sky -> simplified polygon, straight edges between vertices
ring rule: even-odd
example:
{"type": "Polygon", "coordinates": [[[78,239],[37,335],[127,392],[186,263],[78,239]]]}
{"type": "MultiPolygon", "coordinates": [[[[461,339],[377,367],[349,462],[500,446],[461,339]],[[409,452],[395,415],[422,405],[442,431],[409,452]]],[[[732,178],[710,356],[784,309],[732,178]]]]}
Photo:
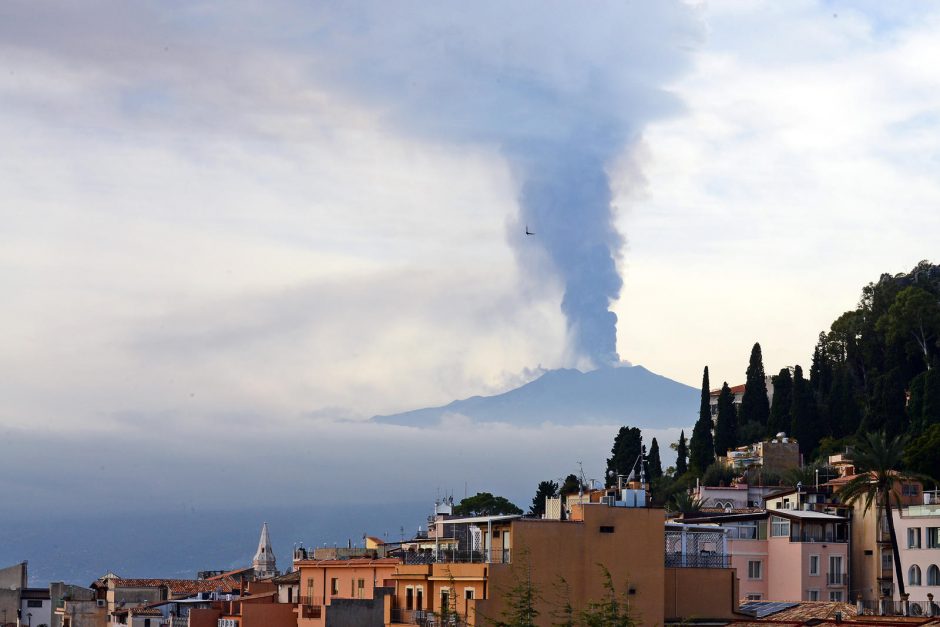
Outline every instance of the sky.
{"type": "MultiPolygon", "coordinates": [[[[460,422],[427,432],[369,424],[366,418],[511,389],[547,369],[632,363],[696,387],[707,364],[714,384],[743,382],[751,345],[761,342],[767,372],[808,361],[817,334],[857,302],[862,285],[934,256],[940,225],[940,73],[940,6],[916,2],[729,2],[581,3],[330,3],[4,2],[0,9],[0,329],[0,492],[38,513],[60,502],[100,511],[171,503],[229,505],[236,497],[217,483],[236,467],[259,502],[291,502],[300,486],[342,501],[330,485],[373,487],[382,498],[428,498],[436,490],[488,489],[523,496],[542,478],[574,472],[582,459],[589,477],[600,473],[613,433],[596,427],[478,428],[460,422]],[[93,499],[72,487],[100,485],[93,499]]],[[[657,432],[672,441],[678,424],[657,432]]]]}

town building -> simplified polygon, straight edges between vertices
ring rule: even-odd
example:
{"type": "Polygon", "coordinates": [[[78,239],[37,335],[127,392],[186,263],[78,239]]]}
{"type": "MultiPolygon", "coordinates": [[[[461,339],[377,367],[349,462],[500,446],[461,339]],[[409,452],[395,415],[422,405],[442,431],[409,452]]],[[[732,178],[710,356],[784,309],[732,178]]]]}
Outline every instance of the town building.
{"type": "Polygon", "coordinates": [[[849,555],[850,522],[847,509],[835,501],[829,488],[787,489],[766,497],[766,508],[728,509],[724,511],[707,510],[683,515],[683,523],[715,525],[726,532],[731,565],[737,572],[742,597],[750,601],[821,601],[844,602],[849,600],[849,555]]]}
{"type": "Polygon", "coordinates": [[[9,625],[16,625],[21,607],[21,599],[22,591],[28,587],[27,561],[0,569],[0,619],[5,627],[9,625]]]}
{"type": "MultiPolygon", "coordinates": [[[[850,544],[852,548],[849,595],[854,599],[860,597],[867,607],[875,608],[879,612],[885,612],[884,605],[896,595],[894,560],[887,518],[881,504],[874,501],[868,509],[864,498],[849,506],[849,514],[852,520],[850,544]]],[[[903,508],[923,504],[923,487],[920,482],[897,480],[892,491],[892,503],[903,508]]],[[[824,487],[831,488],[836,499],[842,487],[860,475],[854,474],[854,466],[849,463],[841,463],[839,469],[843,475],[827,482],[824,487]]],[[[899,545],[903,545],[905,539],[898,535],[899,545]]]]}
{"type": "MultiPolygon", "coordinates": [[[[746,388],[746,384],[738,384],[740,385],[729,386],[733,397],[733,403],[736,409],[740,409],[746,388]]],[[[709,395],[710,411],[713,422],[717,420],[718,406],[718,398],[722,388],[711,389],[709,395]]],[[[774,387],[771,375],[765,375],[765,383],[767,390],[768,402],[771,406],[773,401],[774,387]]]]}
{"type": "MultiPolygon", "coordinates": [[[[908,505],[893,511],[894,524],[899,545],[900,562],[905,579],[908,607],[908,613],[915,616],[940,616],[940,527],[940,491],[922,492],[922,502],[916,505],[908,505]]],[[[893,599],[897,604],[902,601],[899,590],[894,589],[893,599]]]]}
{"type": "Polygon", "coordinates": [[[791,438],[787,437],[785,433],[779,433],[774,438],[729,450],[725,456],[719,457],[718,461],[727,467],[742,473],[751,469],[756,469],[759,473],[771,473],[778,475],[792,469],[798,468],[802,465],[798,442],[791,438]]]}

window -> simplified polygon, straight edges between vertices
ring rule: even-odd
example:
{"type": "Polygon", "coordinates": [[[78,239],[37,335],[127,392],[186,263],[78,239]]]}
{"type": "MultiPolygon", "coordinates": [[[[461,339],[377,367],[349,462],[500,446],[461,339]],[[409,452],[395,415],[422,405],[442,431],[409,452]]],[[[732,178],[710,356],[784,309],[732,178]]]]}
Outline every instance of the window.
{"type": "Polygon", "coordinates": [[[809,575],[819,576],[819,571],[820,555],[809,555],[809,575]]]}
{"type": "Polygon", "coordinates": [[[940,585],[940,568],[936,565],[930,565],[927,570],[927,585],[931,586],[935,586],[940,585]]]}
{"type": "Polygon", "coordinates": [[[917,564],[910,566],[908,573],[908,584],[911,586],[921,586],[921,570],[917,564]]]}
{"type": "Polygon", "coordinates": [[[902,496],[916,496],[920,494],[919,488],[918,484],[910,483],[903,483],[902,486],[902,496]]]}
{"type": "Polygon", "coordinates": [[[357,598],[363,599],[364,597],[365,579],[358,579],[357,584],[357,598]]]}
{"type": "Polygon", "coordinates": [[[834,584],[844,584],[845,582],[843,576],[843,556],[839,555],[829,555],[829,580],[834,584]]]}
{"type": "Polygon", "coordinates": [[[441,602],[440,609],[442,612],[450,607],[449,603],[450,597],[449,590],[445,588],[441,590],[441,602]]]}
{"type": "Polygon", "coordinates": [[[614,533],[615,528],[612,526],[600,526],[599,530],[601,534],[602,533],[614,533]]]}
{"type": "Polygon", "coordinates": [[[30,608],[41,608],[42,606],[42,601],[40,600],[28,600],[27,603],[27,607],[30,608]]]}
{"type": "Polygon", "coordinates": [[[882,551],[882,571],[890,571],[893,566],[893,557],[891,553],[887,551],[882,551]]]}
{"type": "Polygon", "coordinates": [[[749,601],[758,601],[762,599],[762,594],[758,593],[750,593],[746,594],[746,600],[749,601]]]}
{"type": "Polygon", "coordinates": [[[423,587],[419,585],[416,589],[416,599],[415,603],[416,603],[415,609],[419,611],[423,610],[423,587]]]}
{"type": "Polygon", "coordinates": [[[940,548],[940,527],[928,527],[926,532],[927,538],[927,548],[940,548]]]}
{"type": "Polygon", "coordinates": [[[773,516],[771,524],[771,537],[789,537],[790,533],[790,521],[781,517],[773,516]]]}
{"type": "Polygon", "coordinates": [[[475,592],[474,588],[465,588],[464,590],[465,598],[466,600],[470,600],[474,599],[475,592]]]}
{"type": "Polygon", "coordinates": [[[752,560],[748,562],[748,579],[761,579],[761,570],[762,562],[758,560],[752,560]]]}
{"type": "Polygon", "coordinates": [[[808,590],[808,600],[811,601],[818,601],[820,600],[819,596],[819,590],[817,589],[811,589],[813,590],[808,590]]]}
{"type": "Polygon", "coordinates": [[[405,609],[408,610],[414,610],[414,589],[410,586],[406,588],[405,609]]]}
{"type": "Polygon", "coordinates": [[[917,528],[909,528],[907,533],[908,543],[908,548],[921,548],[921,530],[918,526],[917,528]]]}
{"type": "Polygon", "coordinates": [[[839,590],[834,590],[829,592],[829,601],[834,602],[843,602],[843,591],[839,590]]]}
{"type": "Polygon", "coordinates": [[[339,578],[331,578],[331,596],[335,596],[339,594],[339,578]]]}

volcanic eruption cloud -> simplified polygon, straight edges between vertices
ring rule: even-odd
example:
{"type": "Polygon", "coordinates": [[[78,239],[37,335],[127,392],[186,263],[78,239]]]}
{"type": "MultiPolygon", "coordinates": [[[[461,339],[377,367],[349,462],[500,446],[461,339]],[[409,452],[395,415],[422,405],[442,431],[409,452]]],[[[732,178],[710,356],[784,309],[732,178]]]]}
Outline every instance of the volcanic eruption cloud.
{"type": "Polygon", "coordinates": [[[703,26],[695,8],[682,1],[633,2],[629,0],[583,3],[536,0],[509,2],[390,2],[330,4],[320,19],[316,37],[322,48],[317,68],[336,85],[377,105],[390,122],[407,132],[440,142],[498,145],[517,181],[519,213],[508,237],[528,278],[559,283],[564,291],[561,307],[567,321],[570,361],[597,366],[618,364],[615,315],[609,308],[618,297],[623,283],[616,264],[625,239],[615,226],[609,166],[638,140],[647,122],[679,112],[681,104],[666,88],[688,67],[691,49],[701,40],[703,26]],[[530,238],[523,235],[524,224],[537,233],[530,238]]]}

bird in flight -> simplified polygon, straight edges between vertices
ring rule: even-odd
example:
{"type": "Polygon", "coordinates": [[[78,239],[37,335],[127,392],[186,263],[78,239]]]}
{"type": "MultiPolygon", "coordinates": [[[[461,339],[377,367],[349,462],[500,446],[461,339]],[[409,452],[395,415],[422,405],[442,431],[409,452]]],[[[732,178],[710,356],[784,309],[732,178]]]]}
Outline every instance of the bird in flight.
{"type": "Polygon", "coordinates": [[[528,226],[529,225],[526,225],[525,230],[525,235],[528,236],[533,235],[536,233],[529,231],[528,226]]]}

